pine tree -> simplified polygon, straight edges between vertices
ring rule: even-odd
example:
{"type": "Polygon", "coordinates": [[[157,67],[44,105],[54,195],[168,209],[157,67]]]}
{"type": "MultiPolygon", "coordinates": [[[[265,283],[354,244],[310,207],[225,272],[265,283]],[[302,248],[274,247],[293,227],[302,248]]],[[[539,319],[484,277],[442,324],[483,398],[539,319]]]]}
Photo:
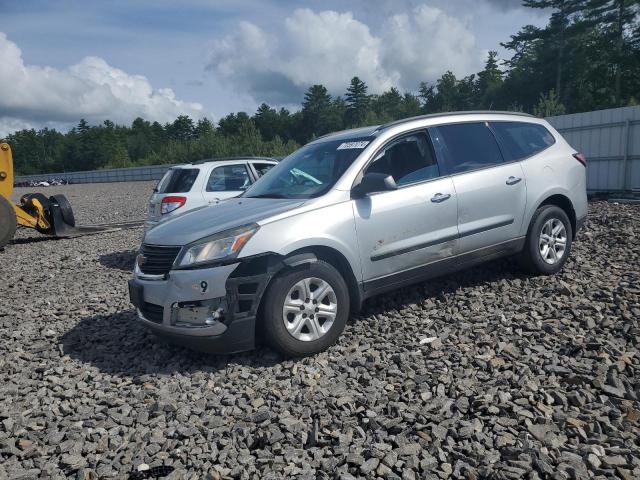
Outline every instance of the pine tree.
{"type": "Polygon", "coordinates": [[[113,151],[110,161],[110,166],[117,168],[124,168],[129,166],[129,158],[127,150],[122,143],[117,143],[113,151]]]}
{"type": "MultiPolygon", "coordinates": [[[[638,19],[640,15],[640,0],[590,0],[587,5],[586,16],[587,21],[602,32],[602,38],[607,44],[607,48],[602,49],[607,53],[614,68],[614,105],[623,105],[623,87],[622,82],[625,66],[629,63],[634,64],[636,71],[633,75],[638,76],[638,63],[632,61],[632,50],[628,46],[635,43],[637,48],[640,41],[640,23],[638,19]]],[[[631,91],[628,96],[632,96],[631,91]]]]}
{"type": "Polygon", "coordinates": [[[541,93],[538,104],[534,108],[534,115],[535,115],[541,118],[558,115],[562,115],[567,111],[561,102],[559,97],[555,91],[551,90],[547,94],[541,93]]]}
{"type": "Polygon", "coordinates": [[[248,124],[253,124],[250,126],[254,126],[252,121],[246,112],[240,112],[236,113],[232,113],[219,120],[217,131],[224,136],[232,136],[239,135],[242,130],[246,130],[249,128],[248,124]]]}
{"type": "Polygon", "coordinates": [[[546,29],[537,31],[542,35],[552,37],[555,50],[555,68],[556,72],[555,79],[555,90],[559,98],[563,98],[564,88],[564,84],[563,80],[565,57],[567,42],[567,30],[571,23],[571,18],[575,15],[583,11],[588,0],[524,0],[522,6],[539,9],[553,9],[549,24],[546,29]]]}
{"type": "Polygon", "coordinates": [[[404,94],[401,105],[402,116],[406,118],[415,116],[420,115],[421,111],[421,106],[420,102],[419,97],[409,92],[404,94]]]}
{"type": "Polygon", "coordinates": [[[490,51],[486,62],[484,70],[478,73],[478,78],[476,86],[479,99],[480,107],[488,109],[494,109],[499,98],[500,89],[503,83],[502,72],[498,66],[497,55],[497,51],[490,51]]]}
{"type": "Polygon", "coordinates": [[[213,134],[215,129],[213,124],[208,118],[204,117],[204,118],[199,119],[196,125],[195,130],[195,136],[199,138],[209,135],[213,134]]]}
{"type": "Polygon", "coordinates": [[[436,101],[436,94],[435,87],[425,82],[421,82],[419,86],[419,97],[421,104],[421,109],[423,113],[437,113],[437,108],[435,103],[436,101]]]}
{"type": "Polygon", "coordinates": [[[394,87],[383,93],[373,100],[372,107],[376,113],[381,122],[393,121],[402,118],[402,104],[403,98],[398,89],[394,87]]]}
{"type": "Polygon", "coordinates": [[[332,105],[331,98],[325,86],[316,84],[311,86],[305,94],[302,106],[302,130],[307,139],[316,136],[322,135],[330,131],[329,127],[331,123],[330,118],[332,105]]]}
{"type": "Polygon", "coordinates": [[[169,134],[170,138],[180,141],[185,141],[193,138],[195,131],[195,127],[193,121],[189,116],[185,115],[179,115],[176,119],[169,127],[169,134]]]}
{"type": "Polygon", "coordinates": [[[436,83],[437,92],[436,101],[437,107],[439,112],[449,112],[458,110],[458,106],[460,103],[460,95],[458,81],[455,75],[451,71],[447,71],[436,83]]]}
{"type": "Polygon", "coordinates": [[[265,103],[263,103],[258,108],[253,118],[254,123],[260,132],[264,140],[271,140],[278,136],[280,119],[278,112],[276,110],[265,103]]]}
{"type": "Polygon", "coordinates": [[[360,126],[366,117],[369,104],[369,97],[367,94],[368,87],[358,76],[353,77],[345,95],[345,99],[347,107],[346,114],[346,122],[348,126],[360,126]]]}

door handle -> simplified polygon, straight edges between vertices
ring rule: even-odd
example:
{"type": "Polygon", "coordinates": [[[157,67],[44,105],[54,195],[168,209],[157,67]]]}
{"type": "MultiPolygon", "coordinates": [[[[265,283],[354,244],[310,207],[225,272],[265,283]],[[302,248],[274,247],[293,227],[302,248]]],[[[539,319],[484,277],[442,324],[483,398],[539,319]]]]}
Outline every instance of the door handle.
{"type": "Polygon", "coordinates": [[[518,183],[523,179],[520,177],[511,176],[506,180],[506,184],[509,185],[513,185],[518,183]]]}
{"type": "Polygon", "coordinates": [[[436,203],[440,203],[450,198],[452,196],[449,194],[436,193],[431,199],[431,202],[436,203]]]}

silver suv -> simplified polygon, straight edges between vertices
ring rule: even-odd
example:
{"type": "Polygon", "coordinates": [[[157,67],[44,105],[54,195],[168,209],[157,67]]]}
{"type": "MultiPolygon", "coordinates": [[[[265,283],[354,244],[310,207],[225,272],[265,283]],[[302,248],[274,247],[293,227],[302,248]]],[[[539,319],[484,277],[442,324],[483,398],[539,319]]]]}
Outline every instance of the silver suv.
{"type": "Polygon", "coordinates": [[[364,300],[374,295],[506,255],[518,255],[529,272],[551,275],[563,268],[576,234],[587,216],[586,161],[546,121],[523,114],[491,112],[467,112],[416,117],[383,125],[330,134],[309,143],[279,163],[239,197],[165,221],[146,233],[128,290],[141,322],[174,343],[212,352],[232,352],[252,349],[258,336],[286,355],[309,355],[325,349],[338,339],[351,312],[357,311],[364,300]]]}

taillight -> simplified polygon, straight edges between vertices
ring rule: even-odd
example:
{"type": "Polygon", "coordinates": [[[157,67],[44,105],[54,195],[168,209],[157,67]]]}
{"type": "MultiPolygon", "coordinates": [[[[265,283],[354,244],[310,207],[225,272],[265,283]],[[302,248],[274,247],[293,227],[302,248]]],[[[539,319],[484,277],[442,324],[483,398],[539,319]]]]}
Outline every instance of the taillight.
{"type": "Polygon", "coordinates": [[[576,153],[572,156],[586,167],[587,163],[587,160],[584,154],[580,153],[576,153]]]}
{"type": "Polygon", "coordinates": [[[186,197],[178,196],[167,196],[162,199],[161,204],[161,214],[166,214],[171,212],[183,206],[186,202],[186,197]]]}

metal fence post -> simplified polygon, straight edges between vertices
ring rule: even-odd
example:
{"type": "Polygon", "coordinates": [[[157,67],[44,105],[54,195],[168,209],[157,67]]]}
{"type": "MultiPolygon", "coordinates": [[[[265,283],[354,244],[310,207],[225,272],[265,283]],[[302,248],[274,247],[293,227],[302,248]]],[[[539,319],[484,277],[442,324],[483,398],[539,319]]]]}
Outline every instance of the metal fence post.
{"type": "Polygon", "coordinates": [[[622,170],[623,174],[622,185],[622,190],[626,192],[630,190],[629,182],[630,178],[629,165],[629,148],[631,128],[630,129],[631,123],[630,119],[626,119],[623,137],[624,144],[622,149],[623,153],[623,166],[622,170]]]}

